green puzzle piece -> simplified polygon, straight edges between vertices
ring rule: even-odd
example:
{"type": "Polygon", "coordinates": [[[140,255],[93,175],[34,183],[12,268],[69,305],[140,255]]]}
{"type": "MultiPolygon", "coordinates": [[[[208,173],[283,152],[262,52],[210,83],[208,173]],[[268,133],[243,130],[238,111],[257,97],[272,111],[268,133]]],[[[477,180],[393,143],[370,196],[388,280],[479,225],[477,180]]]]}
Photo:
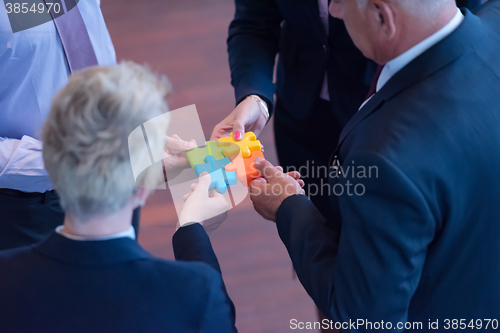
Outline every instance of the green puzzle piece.
{"type": "Polygon", "coordinates": [[[199,164],[204,164],[205,162],[204,160],[206,156],[213,156],[215,160],[219,160],[225,157],[222,153],[223,147],[219,147],[217,141],[207,141],[205,147],[201,148],[195,148],[187,152],[186,155],[191,167],[193,168],[199,164]]]}

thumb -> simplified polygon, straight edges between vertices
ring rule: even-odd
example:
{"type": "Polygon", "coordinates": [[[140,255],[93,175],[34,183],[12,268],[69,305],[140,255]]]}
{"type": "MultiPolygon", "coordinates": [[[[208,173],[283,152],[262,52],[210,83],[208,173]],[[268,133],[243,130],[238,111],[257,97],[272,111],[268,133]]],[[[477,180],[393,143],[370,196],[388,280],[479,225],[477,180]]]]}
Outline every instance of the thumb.
{"type": "Polygon", "coordinates": [[[277,169],[268,161],[260,157],[258,157],[257,159],[256,157],[254,164],[256,169],[259,171],[263,178],[265,178],[268,182],[272,179],[274,178],[278,178],[282,177],[282,172],[277,169]]]}
{"type": "Polygon", "coordinates": [[[196,142],[193,142],[193,140],[189,141],[185,141],[181,139],[176,135],[175,135],[171,137],[165,136],[166,141],[165,148],[170,154],[176,154],[196,148],[196,142]]]}
{"type": "Polygon", "coordinates": [[[233,139],[237,141],[239,141],[243,139],[243,135],[245,132],[245,125],[247,125],[248,119],[248,113],[246,112],[239,112],[236,116],[234,120],[233,127],[233,139]]]}
{"type": "Polygon", "coordinates": [[[193,192],[193,195],[204,197],[208,197],[209,195],[209,188],[211,184],[211,178],[210,174],[206,172],[202,172],[200,175],[198,183],[196,187],[193,192]]]}

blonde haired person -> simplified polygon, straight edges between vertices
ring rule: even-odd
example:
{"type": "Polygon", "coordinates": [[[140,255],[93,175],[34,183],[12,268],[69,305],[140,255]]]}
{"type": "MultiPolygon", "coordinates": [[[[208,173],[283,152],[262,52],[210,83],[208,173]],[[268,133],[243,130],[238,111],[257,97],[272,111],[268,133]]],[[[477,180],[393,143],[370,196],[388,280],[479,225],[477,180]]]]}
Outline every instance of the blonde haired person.
{"type": "Polygon", "coordinates": [[[130,156],[127,138],[132,131],[145,122],[168,111],[165,99],[171,89],[166,78],[151,73],[147,68],[131,63],[123,63],[116,66],[88,68],[73,75],[66,86],[56,96],[43,130],[43,156],[46,168],[57,191],[66,214],[64,225],[59,227],[45,240],[33,246],[0,252],[0,331],[93,331],[147,332],[164,331],[187,332],[234,332],[234,307],[226,292],[215,255],[202,225],[205,210],[213,214],[215,209],[227,210],[227,203],[222,196],[209,196],[210,175],[202,176],[187,201],[181,220],[181,226],[172,238],[177,260],[206,262],[174,262],[153,257],[136,242],[131,220],[133,210],[144,204],[151,191],[137,186],[133,175],[130,156]],[[26,313],[30,313],[30,321],[25,320],[26,313]]]}

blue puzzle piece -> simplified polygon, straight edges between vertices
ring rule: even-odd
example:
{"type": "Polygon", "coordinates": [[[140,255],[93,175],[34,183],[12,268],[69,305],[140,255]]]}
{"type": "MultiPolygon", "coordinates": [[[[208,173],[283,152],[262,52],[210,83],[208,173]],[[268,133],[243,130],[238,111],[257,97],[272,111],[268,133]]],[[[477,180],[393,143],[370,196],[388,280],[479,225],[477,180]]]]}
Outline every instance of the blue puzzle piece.
{"type": "Polygon", "coordinates": [[[224,166],[231,163],[229,158],[225,158],[215,161],[213,156],[208,155],[204,158],[205,164],[197,164],[194,168],[198,176],[203,172],[209,172],[211,177],[211,182],[210,189],[216,188],[219,193],[225,193],[227,189],[227,185],[233,185],[237,183],[236,171],[225,171],[224,166]]]}

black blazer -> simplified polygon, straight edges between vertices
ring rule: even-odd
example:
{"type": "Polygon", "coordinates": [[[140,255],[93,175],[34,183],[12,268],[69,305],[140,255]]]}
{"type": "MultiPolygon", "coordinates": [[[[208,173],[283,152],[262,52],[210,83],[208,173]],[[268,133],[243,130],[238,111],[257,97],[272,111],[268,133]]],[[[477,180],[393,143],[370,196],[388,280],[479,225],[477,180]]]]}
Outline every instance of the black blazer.
{"type": "Polygon", "coordinates": [[[36,245],[0,252],[0,332],[230,332],[234,330],[234,309],[223,284],[220,273],[215,270],[219,267],[208,238],[201,225],[195,224],[179,229],[173,237],[176,258],[189,261],[205,260],[209,265],[199,262],[166,261],[152,256],[131,239],[124,238],[102,241],[72,241],[54,232],[47,240],[36,245]]]}
{"type": "Polygon", "coordinates": [[[228,49],[232,81],[235,91],[237,103],[250,94],[256,94],[266,99],[273,111],[275,88],[273,82],[273,70],[277,53],[279,53],[276,94],[287,110],[297,118],[304,118],[313,111],[313,105],[319,96],[325,74],[328,67],[330,99],[334,110],[345,115],[345,122],[349,119],[365,98],[374,72],[376,68],[375,64],[365,58],[352,42],[345,28],[343,21],[330,17],[329,39],[319,16],[318,0],[236,0],[236,15],[229,28],[228,49]]]}
{"type": "MultiPolygon", "coordinates": [[[[335,113],[335,118],[343,126],[356,112],[365,99],[377,65],[363,56],[353,43],[349,36],[342,20],[329,17],[329,31],[327,35],[320,18],[318,0],[235,0],[236,10],[235,16],[229,28],[229,36],[227,42],[232,82],[235,92],[237,104],[250,94],[257,94],[266,100],[272,113],[274,109],[274,93],[287,111],[297,119],[305,119],[313,110],[314,103],[319,96],[326,71],[328,78],[331,106],[335,113]],[[279,52],[279,57],[276,80],[276,90],[273,81],[275,59],[279,52]]],[[[461,6],[475,7],[481,0],[456,1],[461,6]]]]}
{"type": "MultiPolygon", "coordinates": [[[[417,58],[392,77],[387,83],[351,120],[343,130],[336,155],[343,169],[330,169],[332,205],[337,208],[339,221],[325,221],[306,196],[293,196],[285,200],[277,213],[278,231],[289,252],[300,281],[322,311],[337,322],[361,319],[375,322],[391,322],[394,329],[398,322],[423,322],[423,331],[428,331],[428,321],[439,321],[439,331],[445,331],[453,319],[470,324],[472,319],[483,319],[482,331],[496,331],[492,325],[486,330],[485,319],[500,319],[500,36],[500,1],[493,1],[476,15],[464,9],[465,20],[453,33],[417,58]]],[[[480,324],[472,322],[477,330],[480,324]]]]}

